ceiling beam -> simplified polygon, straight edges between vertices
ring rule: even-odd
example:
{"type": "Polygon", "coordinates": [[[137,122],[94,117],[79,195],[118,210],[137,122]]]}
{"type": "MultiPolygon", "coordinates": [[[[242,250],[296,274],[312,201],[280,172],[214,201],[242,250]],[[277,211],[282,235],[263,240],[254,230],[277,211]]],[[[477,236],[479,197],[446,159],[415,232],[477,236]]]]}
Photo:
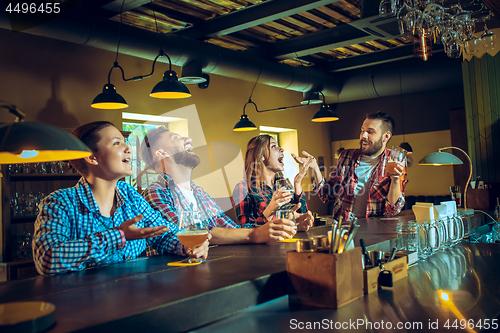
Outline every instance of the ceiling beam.
{"type": "Polygon", "coordinates": [[[150,0],[113,0],[115,1],[110,1],[106,4],[100,7],[103,8],[101,9],[112,11],[118,13],[120,13],[120,9],[122,8],[122,2],[123,4],[123,11],[129,11],[142,6],[151,2],[150,0]]]}
{"type": "Polygon", "coordinates": [[[195,39],[212,38],[233,33],[289,16],[339,1],[340,0],[318,0],[314,1],[308,0],[275,0],[264,2],[224,15],[202,22],[196,24],[191,27],[185,28],[177,31],[174,33],[182,36],[195,39]]]}
{"type": "Polygon", "coordinates": [[[249,50],[249,53],[262,56],[269,58],[284,59],[299,57],[304,57],[313,54],[374,40],[379,39],[391,39],[399,37],[399,33],[396,20],[395,18],[391,18],[381,19],[377,16],[360,20],[300,36],[278,41],[270,45],[265,45],[249,50]]]}
{"type": "MultiPolygon", "coordinates": [[[[332,72],[337,72],[349,70],[391,62],[411,58],[414,56],[414,48],[413,43],[409,45],[395,47],[385,50],[377,51],[356,56],[331,61],[327,67],[324,66],[320,69],[332,72]]],[[[433,44],[433,54],[444,52],[442,45],[438,44],[433,44]]]]}

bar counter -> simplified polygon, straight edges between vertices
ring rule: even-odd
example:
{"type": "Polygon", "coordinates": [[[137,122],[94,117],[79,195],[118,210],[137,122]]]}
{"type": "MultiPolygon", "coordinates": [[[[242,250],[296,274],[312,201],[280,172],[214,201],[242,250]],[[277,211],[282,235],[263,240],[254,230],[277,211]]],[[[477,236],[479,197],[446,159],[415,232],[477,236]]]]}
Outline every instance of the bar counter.
{"type": "MultiPolygon", "coordinates": [[[[48,332],[88,331],[93,332],[109,331],[174,332],[192,331],[207,332],[278,332],[301,330],[314,331],[313,327],[335,331],[374,332],[391,331],[386,324],[392,324],[392,332],[454,331],[453,320],[464,318],[477,325],[480,321],[496,319],[500,313],[500,289],[496,279],[500,271],[500,261],[496,259],[500,252],[499,244],[477,244],[461,243],[438,253],[410,268],[408,278],[395,282],[394,287],[381,289],[338,309],[297,309],[289,307],[287,293],[286,252],[295,249],[295,243],[273,243],[257,245],[218,246],[210,249],[207,262],[196,266],[182,267],[167,266],[168,262],[179,260],[178,256],[169,255],[144,258],[61,275],[43,276],[0,284],[0,303],[23,301],[43,301],[55,304],[55,324],[48,332]],[[446,303],[439,298],[438,290],[445,290],[453,298],[446,303]],[[360,321],[371,322],[373,326],[352,326],[352,322],[360,321]],[[396,329],[399,322],[413,327],[396,329]],[[437,322],[440,329],[428,328],[437,322]],[[450,328],[442,326],[448,321],[450,328]]],[[[390,219],[359,219],[360,226],[354,243],[363,237],[369,247],[380,249],[390,248],[395,235],[397,221],[412,219],[411,214],[390,219]]],[[[328,226],[312,228],[308,233],[298,233],[299,238],[327,232],[328,226]]]]}

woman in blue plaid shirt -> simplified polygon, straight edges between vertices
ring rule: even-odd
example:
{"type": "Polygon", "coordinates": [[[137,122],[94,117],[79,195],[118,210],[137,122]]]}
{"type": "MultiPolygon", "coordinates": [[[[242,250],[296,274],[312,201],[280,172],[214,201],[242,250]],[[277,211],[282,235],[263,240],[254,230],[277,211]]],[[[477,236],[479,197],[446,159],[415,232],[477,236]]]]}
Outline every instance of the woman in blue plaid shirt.
{"type": "MultiPolygon", "coordinates": [[[[36,268],[40,274],[51,274],[82,270],[89,267],[137,258],[146,248],[146,241],[160,253],[167,252],[186,256],[190,251],[181,245],[176,236],[176,227],[163,219],[160,213],[155,211],[133,187],[119,180],[126,176],[132,175],[131,156],[132,152],[120,131],[109,122],[100,121],[87,124],[76,129],[72,134],[86,144],[93,153],[84,159],[70,161],[71,165],[83,176],[74,187],[55,191],[44,199],[40,204],[40,212],[35,223],[35,233],[33,241],[33,251],[36,268]]],[[[206,258],[208,253],[208,241],[193,251],[194,256],[206,258]]]]}

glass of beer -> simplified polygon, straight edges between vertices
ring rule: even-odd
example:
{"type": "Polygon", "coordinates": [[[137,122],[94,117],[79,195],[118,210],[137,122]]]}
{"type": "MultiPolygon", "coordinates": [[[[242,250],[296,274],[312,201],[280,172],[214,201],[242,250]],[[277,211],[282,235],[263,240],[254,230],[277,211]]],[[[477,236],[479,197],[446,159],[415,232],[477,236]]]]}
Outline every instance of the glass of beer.
{"type": "MultiPolygon", "coordinates": [[[[294,211],[290,209],[279,209],[281,210],[277,210],[275,214],[277,220],[278,219],[286,219],[290,220],[295,223],[296,222],[295,219],[294,211]]],[[[296,234],[297,230],[297,225],[295,225],[293,226],[293,230],[292,232],[286,231],[288,233],[292,236],[293,236],[296,234]]]]}
{"type": "Polygon", "coordinates": [[[396,174],[395,170],[398,162],[403,163],[405,159],[405,152],[399,147],[392,146],[391,151],[386,164],[386,172],[389,174],[396,174]]]}
{"type": "MultiPolygon", "coordinates": [[[[187,247],[192,250],[201,245],[208,239],[209,231],[207,223],[203,218],[203,214],[199,211],[182,211],[180,217],[177,234],[177,236],[181,244],[187,247]]],[[[204,259],[191,256],[180,262],[187,263],[193,263],[204,262],[204,259]]]]}

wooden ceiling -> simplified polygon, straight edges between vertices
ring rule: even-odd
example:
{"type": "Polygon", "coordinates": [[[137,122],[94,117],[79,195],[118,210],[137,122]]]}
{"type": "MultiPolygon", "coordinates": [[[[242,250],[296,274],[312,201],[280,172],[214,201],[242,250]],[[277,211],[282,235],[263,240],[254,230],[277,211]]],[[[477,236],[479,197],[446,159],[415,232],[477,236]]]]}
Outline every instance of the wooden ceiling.
{"type": "Polygon", "coordinates": [[[379,0],[183,0],[97,0],[94,5],[95,13],[114,21],[151,31],[157,31],[163,34],[175,34],[217,45],[229,49],[292,65],[311,66],[329,72],[344,70],[413,56],[413,36],[400,36],[395,17],[384,19],[378,17],[379,0]]]}

